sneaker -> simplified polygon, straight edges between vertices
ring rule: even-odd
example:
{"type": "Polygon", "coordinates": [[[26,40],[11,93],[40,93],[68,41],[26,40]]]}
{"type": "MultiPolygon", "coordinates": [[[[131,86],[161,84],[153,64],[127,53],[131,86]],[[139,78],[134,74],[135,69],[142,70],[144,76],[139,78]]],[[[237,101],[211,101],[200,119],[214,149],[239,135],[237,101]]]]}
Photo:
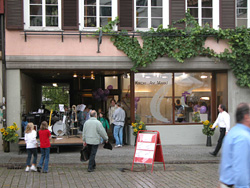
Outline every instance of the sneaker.
{"type": "Polygon", "coordinates": [[[41,167],[37,167],[37,172],[41,172],[41,167]]]}
{"type": "Polygon", "coordinates": [[[122,145],[118,145],[118,147],[122,147],[122,145]]]}
{"type": "Polygon", "coordinates": [[[121,145],[115,145],[115,148],[119,147],[121,145]]]}
{"type": "Polygon", "coordinates": [[[30,167],[28,165],[25,170],[25,172],[29,172],[30,171],[30,167]]]}
{"type": "Polygon", "coordinates": [[[31,171],[35,171],[36,173],[37,169],[33,164],[30,169],[31,171]]]}

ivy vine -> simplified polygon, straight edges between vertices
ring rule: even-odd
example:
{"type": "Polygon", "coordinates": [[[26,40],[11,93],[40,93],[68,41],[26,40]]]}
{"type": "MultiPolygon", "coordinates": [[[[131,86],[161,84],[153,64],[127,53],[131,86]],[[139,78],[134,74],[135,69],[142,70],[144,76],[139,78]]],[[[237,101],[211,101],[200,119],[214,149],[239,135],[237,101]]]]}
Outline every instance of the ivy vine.
{"type": "MultiPolygon", "coordinates": [[[[244,27],[238,27],[235,29],[228,29],[224,30],[222,29],[216,30],[206,25],[202,27],[198,25],[197,21],[187,12],[184,18],[178,21],[166,29],[160,25],[157,30],[151,29],[146,32],[140,32],[140,35],[143,41],[143,46],[141,46],[137,38],[130,35],[128,35],[128,31],[122,31],[117,34],[112,35],[111,40],[116,47],[127,55],[131,59],[134,64],[132,70],[136,72],[139,67],[145,67],[154,62],[159,57],[165,56],[176,59],[178,62],[183,63],[186,59],[198,56],[204,56],[217,58],[228,62],[233,72],[237,79],[237,84],[242,87],[250,87],[250,39],[249,32],[250,30],[244,27]],[[224,53],[216,54],[212,49],[203,47],[205,42],[208,37],[213,37],[217,40],[228,40],[231,49],[225,49],[224,53]],[[186,25],[182,29],[174,27],[176,23],[186,25]]],[[[110,23],[106,26],[102,28],[102,32],[112,32],[113,26],[119,22],[118,18],[110,23]]]]}

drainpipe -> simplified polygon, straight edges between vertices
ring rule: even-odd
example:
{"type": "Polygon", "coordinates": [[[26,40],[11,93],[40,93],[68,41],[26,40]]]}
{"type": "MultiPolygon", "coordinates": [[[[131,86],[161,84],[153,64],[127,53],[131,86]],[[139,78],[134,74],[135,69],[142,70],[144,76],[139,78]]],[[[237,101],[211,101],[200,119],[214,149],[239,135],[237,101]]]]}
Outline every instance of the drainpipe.
{"type": "Polygon", "coordinates": [[[6,67],[5,50],[5,26],[4,19],[5,21],[4,15],[5,14],[1,15],[0,20],[1,18],[1,29],[2,33],[1,31],[2,45],[2,82],[3,96],[1,108],[3,112],[3,120],[2,118],[3,127],[7,128],[6,123],[6,67]]]}

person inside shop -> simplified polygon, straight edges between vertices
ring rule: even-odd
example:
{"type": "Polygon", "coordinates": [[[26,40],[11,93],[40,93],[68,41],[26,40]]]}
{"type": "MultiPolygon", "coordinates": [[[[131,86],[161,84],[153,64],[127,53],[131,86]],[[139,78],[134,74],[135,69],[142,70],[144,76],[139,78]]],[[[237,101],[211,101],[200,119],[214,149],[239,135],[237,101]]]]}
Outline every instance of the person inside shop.
{"type": "MultiPolygon", "coordinates": [[[[115,111],[117,108],[116,102],[115,99],[111,99],[110,104],[108,111],[109,124],[110,124],[112,132],[113,135],[114,133],[114,126],[113,121],[114,123],[113,115],[115,111]]],[[[115,144],[115,137],[113,141],[115,144]]]]}
{"type": "Polygon", "coordinates": [[[180,104],[180,100],[178,98],[176,101],[175,108],[175,112],[176,116],[175,117],[177,121],[182,122],[183,121],[184,111],[184,106],[180,104]]]}

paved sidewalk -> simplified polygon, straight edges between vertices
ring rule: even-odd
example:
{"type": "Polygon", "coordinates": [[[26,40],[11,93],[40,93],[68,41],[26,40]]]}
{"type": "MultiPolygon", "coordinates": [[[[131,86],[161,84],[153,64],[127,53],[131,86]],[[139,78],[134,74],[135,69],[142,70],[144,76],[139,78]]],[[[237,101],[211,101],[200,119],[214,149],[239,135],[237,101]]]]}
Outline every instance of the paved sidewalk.
{"type": "MultiPolygon", "coordinates": [[[[87,172],[87,162],[80,162],[80,147],[60,149],[61,153],[57,154],[56,150],[52,150],[50,155],[49,172],[47,174],[35,172],[24,172],[25,163],[27,155],[25,152],[18,155],[18,152],[14,152],[6,153],[0,152],[0,187],[30,187],[35,188],[56,187],[75,187],[79,188],[86,187],[110,188],[129,187],[142,187],[191,188],[213,188],[217,186],[218,180],[218,164],[221,156],[216,157],[210,156],[208,152],[213,150],[215,147],[207,147],[202,145],[188,146],[179,145],[163,146],[164,159],[166,164],[166,171],[164,171],[162,162],[155,164],[153,173],[151,173],[152,165],[147,165],[146,172],[142,164],[135,164],[134,168],[134,172],[129,171],[131,170],[135,146],[125,146],[121,148],[114,148],[112,151],[104,149],[100,145],[96,156],[97,169],[91,173],[87,172]]],[[[37,159],[40,160],[40,152],[37,159]]]]}

